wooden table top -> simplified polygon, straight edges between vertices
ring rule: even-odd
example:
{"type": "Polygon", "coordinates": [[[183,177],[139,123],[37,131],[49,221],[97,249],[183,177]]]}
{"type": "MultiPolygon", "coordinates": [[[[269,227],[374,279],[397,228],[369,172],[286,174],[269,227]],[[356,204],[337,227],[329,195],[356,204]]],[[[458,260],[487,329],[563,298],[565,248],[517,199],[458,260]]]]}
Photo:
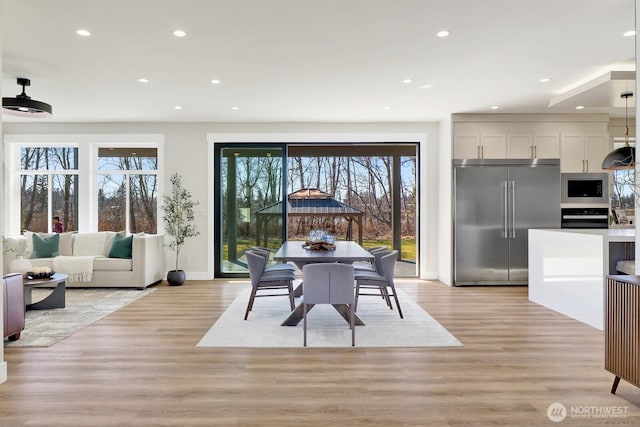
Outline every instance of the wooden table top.
{"type": "Polygon", "coordinates": [[[303,262],[307,263],[320,262],[340,262],[349,263],[355,261],[366,261],[373,260],[374,256],[355,242],[351,241],[335,241],[336,250],[310,250],[303,247],[305,241],[285,241],[274,256],[274,260],[279,261],[303,262]]]}
{"type": "Polygon", "coordinates": [[[25,278],[23,282],[25,286],[29,286],[49,284],[55,284],[59,283],[68,279],[68,275],[61,273],[56,273],[49,278],[27,279],[25,278]]]}

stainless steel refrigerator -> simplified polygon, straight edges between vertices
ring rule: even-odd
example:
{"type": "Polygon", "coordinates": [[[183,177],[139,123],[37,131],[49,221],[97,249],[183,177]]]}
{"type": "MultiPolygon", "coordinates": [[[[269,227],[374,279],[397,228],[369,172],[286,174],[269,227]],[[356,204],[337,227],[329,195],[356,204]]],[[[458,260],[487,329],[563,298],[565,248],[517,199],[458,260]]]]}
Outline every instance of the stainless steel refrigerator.
{"type": "Polygon", "coordinates": [[[528,228],[560,228],[561,222],[560,204],[561,200],[560,166],[558,159],[525,159],[521,160],[453,160],[454,268],[454,284],[458,286],[469,285],[526,285],[528,281],[528,228]]]}

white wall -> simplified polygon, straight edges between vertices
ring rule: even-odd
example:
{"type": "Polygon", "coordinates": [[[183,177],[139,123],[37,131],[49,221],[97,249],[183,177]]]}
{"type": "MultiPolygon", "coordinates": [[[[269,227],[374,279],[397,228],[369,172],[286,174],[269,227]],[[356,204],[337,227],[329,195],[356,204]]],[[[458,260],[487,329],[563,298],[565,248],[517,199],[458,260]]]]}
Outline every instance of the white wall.
{"type": "MultiPolygon", "coordinates": [[[[70,135],[74,134],[113,135],[157,134],[164,135],[164,180],[162,184],[166,188],[170,175],[176,172],[182,175],[184,185],[200,203],[196,211],[197,225],[201,233],[198,237],[188,240],[181,256],[181,267],[186,270],[190,279],[205,280],[213,277],[213,253],[211,249],[214,239],[212,220],[215,207],[213,203],[213,160],[211,156],[211,147],[206,137],[228,141],[270,141],[276,138],[291,142],[330,142],[353,141],[363,142],[385,140],[414,142],[419,140],[421,161],[419,182],[421,195],[420,204],[420,242],[421,276],[427,278],[437,278],[438,198],[438,125],[433,123],[374,123],[370,124],[320,123],[84,123],[18,122],[5,124],[4,134],[19,139],[21,135],[70,135]]],[[[167,251],[167,270],[172,265],[173,253],[167,251]]]]}
{"type": "MultiPolygon", "coordinates": [[[[4,160],[4,150],[0,149],[0,200],[5,201],[4,192],[4,171],[5,167],[4,160]]],[[[7,365],[4,359],[4,345],[0,350],[0,383],[6,382],[7,377],[7,365]]],[[[4,307],[3,300],[3,292],[0,292],[0,330],[4,330],[3,321],[4,317],[3,308],[4,307]]],[[[4,214],[2,209],[0,209],[0,231],[4,230],[4,214]]],[[[3,130],[2,123],[2,113],[0,109],[0,135],[3,135],[2,130],[3,130]]],[[[0,75],[2,75],[2,55],[0,55],[0,75]]],[[[0,31],[0,52],[2,52],[2,34],[0,31]]],[[[0,271],[3,271],[3,261],[1,256],[0,259],[0,271]]],[[[0,2],[0,22],[2,17],[2,2],[0,2]]],[[[0,97],[1,99],[2,89],[0,82],[0,97]]]]}
{"type": "Polygon", "coordinates": [[[439,147],[439,156],[438,215],[438,262],[439,280],[448,285],[452,285],[452,256],[453,252],[452,243],[452,203],[451,199],[452,193],[452,120],[450,116],[439,123],[439,140],[442,141],[439,147]]]}

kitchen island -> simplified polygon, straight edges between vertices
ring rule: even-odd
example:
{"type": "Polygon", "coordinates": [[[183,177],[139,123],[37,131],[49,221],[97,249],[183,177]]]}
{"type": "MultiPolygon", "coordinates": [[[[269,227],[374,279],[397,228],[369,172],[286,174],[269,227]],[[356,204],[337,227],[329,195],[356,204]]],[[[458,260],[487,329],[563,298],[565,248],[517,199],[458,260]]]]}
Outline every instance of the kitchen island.
{"type": "Polygon", "coordinates": [[[530,229],[528,242],[529,300],[587,324],[600,330],[604,330],[604,300],[606,276],[610,274],[616,274],[615,266],[617,261],[627,258],[634,259],[635,229],[530,229]]]}

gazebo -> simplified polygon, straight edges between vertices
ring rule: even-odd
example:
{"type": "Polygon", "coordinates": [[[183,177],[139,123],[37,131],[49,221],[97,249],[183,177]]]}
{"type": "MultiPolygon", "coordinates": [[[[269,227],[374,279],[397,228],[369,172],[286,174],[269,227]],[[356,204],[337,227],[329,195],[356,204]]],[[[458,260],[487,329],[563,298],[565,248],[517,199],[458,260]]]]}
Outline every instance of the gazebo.
{"type": "MultiPolygon", "coordinates": [[[[289,194],[287,197],[287,217],[306,217],[311,218],[344,217],[348,222],[346,239],[352,240],[353,234],[352,228],[354,220],[358,227],[358,243],[362,245],[363,234],[362,233],[362,222],[363,212],[336,200],[328,194],[317,189],[305,188],[289,194]]],[[[264,230],[263,242],[265,247],[267,243],[266,225],[270,219],[282,217],[282,202],[278,202],[256,211],[256,244],[260,247],[261,232],[264,230]]]]}

